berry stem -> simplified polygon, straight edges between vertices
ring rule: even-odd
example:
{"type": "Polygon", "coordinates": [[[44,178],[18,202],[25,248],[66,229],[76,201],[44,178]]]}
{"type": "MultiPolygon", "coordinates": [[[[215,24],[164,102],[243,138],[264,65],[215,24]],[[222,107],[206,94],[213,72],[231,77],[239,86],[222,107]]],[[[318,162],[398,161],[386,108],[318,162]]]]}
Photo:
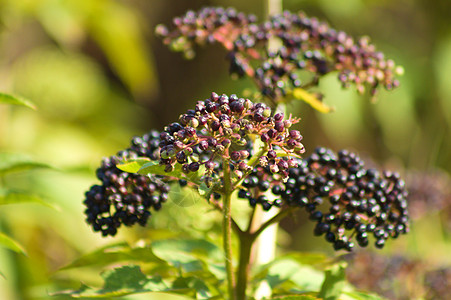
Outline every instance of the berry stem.
{"type": "Polygon", "coordinates": [[[252,171],[259,162],[259,158],[264,155],[268,151],[268,147],[266,143],[265,145],[261,147],[260,151],[250,158],[248,164],[251,167],[249,171],[243,173],[243,174],[242,178],[236,181],[232,186],[232,191],[236,189],[241,185],[244,180],[252,171]]]}
{"type": "Polygon", "coordinates": [[[290,213],[294,211],[298,207],[289,207],[291,208],[284,209],[281,211],[276,215],[261,225],[256,231],[252,233],[253,238],[255,239],[268,227],[273,224],[278,222],[284,218],[290,213]]]}
{"type": "Polygon", "coordinates": [[[223,240],[225,257],[225,261],[227,276],[227,282],[229,294],[229,299],[236,300],[235,287],[235,281],[232,260],[232,229],[231,206],[232,187],[230,171],[229,159],[223,159],[224,177],[224,187],[223,214],[223,240]]]}

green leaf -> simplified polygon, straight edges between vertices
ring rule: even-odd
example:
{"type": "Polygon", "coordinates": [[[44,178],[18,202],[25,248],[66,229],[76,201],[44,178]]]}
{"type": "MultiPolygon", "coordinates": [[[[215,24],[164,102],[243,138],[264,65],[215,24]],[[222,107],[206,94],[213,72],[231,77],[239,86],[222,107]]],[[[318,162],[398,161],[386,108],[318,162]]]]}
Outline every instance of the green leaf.
{"type": "Polygon", "coordinates": [[[165,167],[164,165],[160,165],[158,161],[151,161],[146,163],[139,169],[137,173],[139,174],[146,175],[150,174],[154,175],[171,176],[179,178],[183,177],[180,175],[182,174],[180,165],[178,164],[177,164],[172,172],[167,172],[165,171],[165,167]]]}
{"type": "Polygon", "coordinates": [[[0,176],[10,173],[17,172],[21,172],[36,169],[51,169],[52,167],[47,164],[33,161],[28,157],[24,155],[15,153],[0,153],[0,176]]]}
{"type": "Polygon", "coordinates": [[[133,173],[137,173],[143,175],[154,175],[169,176],[174,177],[180,179],[186,179],[186,180],[199,185],[201,184],[201,178],[205,172],[205,166],[203,165],[200,166],[198,171],[187,174],[182,173],[181,164],[176,164],[173,171],[169,172],[165,171],[165,165],[160,165],[158,161],[152,161],[147,158],[138,158],[136,159],[128,160],[121,164],[118,164],[116,167],[123,171],[133,173]]]}
{"type": "Polygon", "coordinates": [[[141,272],[139,266],[132,265],[130,266],[124,266],[107,271],[101,274],[101,275],[104,280],[103,288],[97,289],[90,288],[84,285],[78,290],[59,293],[57,294],[68,294],[76,298],[88,297],[99,298],[107,298],[115,296],[115,297],[138,293],[153,291],[163,291],[168,289],[167,285],[162,281],[161,277],[148,278],[146,275],[141,272]]]}
{"type": "Polygon", "coordinates": [[[195,291],[196,291],[196,299],[211,299],[212,294],[211,293],[209,287],[205,284],[206,283],[198,278],[190,276],[191,277],[181,277],[176,279],[173,283],[172,288],[175,289],[191,289],[195,291]]]}
{"type": "Polygon", "coordinates": [[[133,265],[119,267],[100,274],[104,280],[104,284],[102,288],[98,289],[83,285],[78,290],[72,291],[63,291],[52,294],[55,295],[69,295],[74,298],[83,298],[87,297],[92,298],[107,298],[116,297],[140,293],[161,292],[167,292],[179,294],[193,293],[195,291],[191,289],[177,289],[169,287],[160,276],[149,277],[142,273],[139,266],[133,265]]]}
{"type": "Polygon", "coordinates": [[[271,298],[271,300],[291,300],[310,300],[321,299],[316,297],[308,295],[287,295],[285,296],[279,296],[271,298]]]}
{"type": "Polygon", "coordinates": [[[214,244],[205,240],[201,239],[169,239],[167,240],[162,240],[156,241],[152,243],[152,248],[155,254],[160,257],[165,257],[162,259],[171,259],[179,253],[183,253],[188,254],[194,257],[203,258],[208,259],[212,261],[223,261],[223,254],[221,249],[214,244]]]}
{"type": "Polygon", "coordinates": [[[199,184],[201,184],[201,178],[205,173],[205,165],[201,165],[198,170],[199,171],[193,172],[191,172],[185,175],[187,180],[194,183],[199,184]]]}
{"type": "Polygon", "coordinates": [[[146,158],[135,158],[137,159],[129,160],[128,160],[121,164],[116,165],[117,168],[125,172],[133,173],[137,173],[146,163],[150,162],[150,159],[146,158]]]}
{"type": "Polygon", "coordinates": [[[10,237],[0,232],[0,245],[18,253],[25,254],[23,255],[27,255],[25,249],[16,241],[10,237]]]}
{"type": "Polygon", "coordinates": [[[357,300],[383,300],[386,299],[382,297],[372,293],[370,293],[359,291],[343,291],[343,295],[344,294],[352,299],[357,300]]]}
{"type": "Polygon", "coordinates": [[[29,100],[22,97],[10,95],[11,94],[1,93],[0,91],[0,103],[4,104],[8,104],[17,105],[28,107],[35,110],[36,108],[36,106],[29,100]]]}
{"type": "Polygon", "coordinates": [[[211,187],[207,187],[207,186],[204,181],[199,185],[198,190],[199,194],[205,198],[208,199],[210,199],[210,197],[214,190],[215,185],[213,184],[212,183],[211,187]]]}
{"type": "Polygon", "coordinates": [[[292,94],[295,99],[303,101],[310,105],[313,108],[322,113],[328,113],[334,110],[333,108],[328,106],[312,94],[301,88],[295,88],[292,93],[292,94]]]}
{"type": "Polygon", "coordinates": [[[309,265],[300,263],[294,259],[289,257],[280,257],[263,267],[258,274],[254,277],[254,281],[266,280],[268,282],[272,289],[274,289],[288,282],[294,283],[294,288],[301,291],[302,290],[315,291],[319,290],[324,279],[324,275],[323,272],[317,270],[309,265]]]}
{"type": "Polygon", "coordinates": [[[123,171],[133,173],[137,173],[143,175],[155,175],[170,176],[178,178],[183,178],[180,165],[177,164],[175,168],[172,172],[165,172],[165,165],[160,165],[158,161],[152,161],[147,158],[138,158],[136,159],[126,160],[124,163],[116,165],[116,167],[123,171]]]}
{"type": "Polygon", "coordinates": [[[180,268],[186,272],[196,272],[208,270],[213,275],[217,278],[221,278],[224,276],[223,271],[225,271],[218,266],[219,263],[223,266],[223,251],[215,245],[205,240],[197,239],[171,239],[167,240],[163,240],[152,242],[152,249],[156,256],[166,261],[176,268],[180,268]]]}
{"type": "Polygon", "coordinates": [[[16,204],[29,202],[43,205],[56,210],[60,209],[56,206],[43,200],[40,196],[26,192],[6,190],[1,190],[0,188],[0,205],[16,204]]]}
{"type": "Polygon", "coordinates": [[[120,243],[118,244],[109,245],[82,256],[71,263],[61,268],[60,271],[75,268],[91,266],[95,265],[98,266],[104,266],[116,263],[128,261],[144,262],[149,263],[151,262],[164,264],[164,262],[155,255],[150,247],[140,247],[132,248],[126,243],[120,243]]]}
{"type": "Polygon", "coordinates": [[[342,292],[342,291],[346,284],[345,271],[347,264],[346,262],[342,262],[335,264],[328,268],[325,273],[326,276],[320,290],[318,296],[327,300],[331,300],[338,299],[342,292]]]}

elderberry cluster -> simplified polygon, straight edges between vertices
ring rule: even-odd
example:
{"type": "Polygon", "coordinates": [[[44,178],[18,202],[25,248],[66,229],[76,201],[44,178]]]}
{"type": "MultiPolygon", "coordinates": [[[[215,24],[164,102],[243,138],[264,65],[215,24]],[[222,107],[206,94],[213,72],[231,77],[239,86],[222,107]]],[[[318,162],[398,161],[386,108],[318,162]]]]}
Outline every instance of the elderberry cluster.
{"type": "Polygon", "coordinates": [[[230,72],[240,77],[246,75],[253,78],[262,93],[275,101],[295,88],[317,84],[320,77],[332,71],[338,71],[338,78],[344,88],[354,84],[359,92],[363,93],[367,87],[373,95],[381,85],[389,90],[398,86],[400,82],[394,77],[403,70],[395,65],[393,61],[384,57],[383,53],[376,51],[375,46],[370,43],[366,36],[356,41],[344,32],[333,29],[328,24],[313,17],[309,18],[302,11],[296,14],[286,11],[280,15],[273,16],[269,21],[258,23],[255,16],[238,13],[234,8],[206,7],[197,12],[189,11],[182,17],[175,18],[173,23],[175,27],[172,31],[160,24],[155,31],[164,38],[164,43],[170,45],[173,50],[183,52],[192,56],[195,44],[220,43],[228,52],[227,57],[230,61],[230,72]],[[303,84],[299,78],[299,74],[305,71],[313,74],[309,81],[303,84]],[[269,47],[270,40],[279,39],[282,45],[275,51],[269,47]]]}
{"type": "Polygon", "coordinates": [[[152,208],[157,211],[167,199],[170,188],[168,184],[168,179],[161,176],[145,176],[121,171],[115,165],[126,159],[131,159],[139,157],[146,157],[156,161],[159,157],[158,151],[159,147],[159,132],[155,131],[150,132],[141,137],[134,137],[131,142],[131,146],[127,149],[119,152],[116,155],[103,159],[101,164],[96,173],[102,185],[94,185],[85,194],[85,199],[83,203],[86,207],[85,213],[87,223],[91,225],[94,231],[100,231],[103,236],[114,236],[121,225],[131,226],[137,223],[143,226],[147,223],[148,219],[151,214],[149,210],[152,208]]]}
{"type": "Polygon", "coordinates": [[[374,236],[376,248],[382,248],[388,238],[396,238],[401,234],[407,233],[409,229],[409,219],[407,209],[407,193],[404,182],[397,173],[387,172],[380,174],[376,169],[365,169],[363,163],[356,154],[343,150],[337,155],[330,150],[322,147],[316,149],[314,153],[302,162],[298,168],[291,169],[289,179],[280,185],[280,188],[273,187],[273,192],[281,196],[282,200],[290,205],[304,207],[309,214],[309,219],[317,223],[313,233],[318,236],[324,235],[327,241],[333,244],[335,250],[344,249],[351,251],[354,246],[353,236],[361,247],[366,247],[369,243],[369,237],[374,236]]]}
{"type": "Polygon", "coordinates": [[[179,122],[168,125],[160,135],[160,164],[165,165],[165,171],[170,172],[179,165],[184,173],[197,172],[202,167],[201,176],[209,187],[214,181],[219,182],[222,177],[223,162],[229,163],[233,171],[234,176],[239,179],[248,174],[256,166],[268,167],[272,174],[279,174],[283,177],[288,177],[288,169],[297,166],[297,161],[293,157],[299,156],[305,151],[302,142],[302,137],[298,130],[289,130],[293,123],[297,123],[298,119],[289,118],[285,120],[283,114],[279,113],[272,116],[272,111],[268,106],[262,103],[253,103],[250,99],[239,98],[234,94],[229,96],[212,93],[210,98],[203,101],[198,101],[195,108],[180,116],[179,122]],[[250,149],[252,149],[256,138],[261,140],[263,150],[251,164],[250,149]],[[279,157],[276,150],[285,153],[287,157],[279,157]]]}
{"type": "Polygon", "coordinates": [[[270,210],[273,206],[277,207],[281,207],[283,203],[281,199],[276,197],[271,197],[271,194],[268,194],[268,191],[271,191],[272,184],[282,181],[281,179],[276,177],[272,174],[268,168],[256,167],[243,181],[240,189],[238,192],[238,197],[242,199],[247,199],[250,206],[254,207],[258,204],[266,211],[270,210]]]}

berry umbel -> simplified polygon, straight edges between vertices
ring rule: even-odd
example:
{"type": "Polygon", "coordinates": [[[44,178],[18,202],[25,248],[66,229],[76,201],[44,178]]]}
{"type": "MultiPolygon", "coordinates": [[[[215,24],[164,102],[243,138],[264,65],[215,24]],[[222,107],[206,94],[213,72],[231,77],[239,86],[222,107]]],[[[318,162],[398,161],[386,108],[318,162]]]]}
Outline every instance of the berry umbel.
{"type": "Polygon", "coordinates": [[[389,90],[398,86],[399,82],[395,77],[402,73],[402,68],[396,66],[393,60],[388,59],[371,44],[369,38],[365,37],[355,40],[344,32],[332,28],[325,22],[320,21],[314,17],[308,17],[304,12],[294,13],[286,11],[282,14],[271,17],[269,21],[257,23],[257,17],[239,12],[232,8],[207,7],[197,11],[188,11],[184,16],[175,18],[171,29],[159,24],[155,31],[172,50],[184,52],[186,57],[193,57],[195,45],[219,43],[226,49],[230,73],[239,77],[246,76],[252,78],[263,95],[267,96],[274,102],[279,102],[295,88],[305,88],[317,85],[321,77],[331,72],[338,71],[338,79],[345,88],[354,85],[359,93],[369,90],[372,95],[376,94],[378,87],[382,86],[389,90]],[[269,40],[279,40],[281,45],[275,52],[269,46],[269,40]],[[303,73],[310,74],[309,79],[302,83],[299,76],[303,73]]]}
{"type": "Polygon", "coordinates": [[[273,115],[271,108],[262,103],[254,103],[248,99],[240,98],[234,94],[230,95],[212,93],[210,98],[203,101],[198,101],[195,108],[180,116],[179,121],[168,125],[160,135],[160,163],[166,166],[165,171],[170,172],[179,164],[184,173],[197,172],[202,168],[202,178],[208,187],[213,183],[221,184],[223,163],[230,164],[233,170],[233,179],[241,179],[246,176],[257,166],[268,167],[272,174],[277,174],[283,178],[288,177],[288,169],[297,166],[297,160],[293,159],[305,152],[300,132],[290,127],[300,119],[289,117],[284,120],[284,115],[280,113],[273,115]],[[253,153],[254,146],[257,142],[261,144],[259,153],[253,153]]]}
{"type": "Polygon", "coordinates": [[[374,237],[376,248],[383,248],[388,238],[395,238],[409,231],[409,220],[407,208],[407,192],[404,181],[400,179],[399,174],[386,171],[382,173],[374,169],[365,169],[363,162],[355,153],[343,150],[336,154],[329,149],[321,147],[302,162],[299,167],[291,170],[289,179],[281,185],[281,199],[290,205],[303,207],[308,212],[310,220],[317,222],[313,233],[318,236],[323,235],[327,241],[332,243],[335,250],[344,249],[350,251],[354,246],[353,237],[360,247],[365,247],[369,244],[370,236],[374,237]]]}
{"type": "Polygon", "coordinates": [[[124,172],[119,169],[115,166],[124,160],[140,157],[145,157],[155,160],[159,158],[159,132],[153,130],[149,133],[141,137],[133,137],[130,148],[119,152],[116,155],[103,159],[101,165],[97,170],[97,178],[101,181],[100,185],[94,185],[86,193],[84,203],[86,207],[85,213],[87,222],[91,225],[94,231],[99,231],[103,236],[116,235],[118,228],[122,225],[131,226],[137,223],[143,226],[145,226],[151,214],[150,209],[159,210],[168,197],[170,179],[166,177],[153,175],[147,176],[124,172]]]}

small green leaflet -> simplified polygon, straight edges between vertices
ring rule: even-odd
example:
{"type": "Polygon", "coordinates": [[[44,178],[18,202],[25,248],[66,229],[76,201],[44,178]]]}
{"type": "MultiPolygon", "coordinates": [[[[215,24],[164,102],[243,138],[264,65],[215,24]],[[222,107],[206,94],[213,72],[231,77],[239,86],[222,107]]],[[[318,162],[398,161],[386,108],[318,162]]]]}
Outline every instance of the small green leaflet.
{"type": "Polygon", "coordinates": [[[0,205],[16,204],[28,202],[40,204],[48,207],[54,209],[59,210],[59,207],[45,201],[40,197],[34,194],[32,194],[28,192],[20,191],[4,190],[0,189],[0,205]]]}
{"type": "Polygon", "coordinates": [[[169,239],[167,240],[160,240],[152,243],[152,250],[155,255],[173,266],[186,272],[192,272],[203,273],[206,277],[209,274],[219,279],[225,279],[225,268],[223,262],[224,256],[222,250],[212,243],[205,240],[197,239],[169,239]]]}
{"type": "Polygon", "coordinates": [[[25,254],[23,255],[27,255],[25,249],[16,241],[10,237],[0,232],[0,245],[18,253],[25,254]]]}
{"type": "Polygon", "coordinates": [[[386,299],[382,297],[371,293],[359,291],[343,291],[343,295],[344,293],[349,299],[358,300],[383,300],[386,299]]]}
{"type": "Polygon", "coordinates": [[[214,190],[214,186],[213,184],[210,188],[203,182],[199,185],[198,190],[198,191],[200,195],[205,197],[206,199],[210,199],[210,197],[214,190]]]}
{"type": "Polygon", "coordinates": [[[326,276],[319,292],[318,297],[322,298],[326,300],[334,300],[339,298],[346,284],[346,277],[345,270],[347,266],[347,262],[339,262],[326,269],[325,274],[326,276]]]}
{"type": "Polygon", "coordinates": [[[132,173],[137,173],[142,167],[144,165],[149,162],[150,162],[150,159],[146,158],[137,158],[137,159],[125,161],[125,162],[116,166],[119,169],[125,172],[132,173]]]}
{"type": "Polygon", "coordinates": [[[322,113],[328,113],[334,110],[332,107],[328,106],[325,104],[312,94],[301,88],[295,88],[292,93],[293,97],[298,100],[302,100],[308,104],[313,108],[318,111],[322,113]]]}
{"type": "Polygon", "coordinates": [[[288,295],[284,296],[279,296],[271,298],[271,300],[311,300],[320,299],[313,296],[307,295],[288,295]]]}
{"type": "Polygon", "coordinates": [[[152,161],[147,158],[136,158],[138,159],[129,160],[121,164],[116,165],[120,170],[131,173],[137,173],[143,175],[157,175],[174,177],[178,179],[184,179],[199,185],[201,176],[205,173],[205,166],[202,164],[197,172],[191,172],[188,174],[183,174],[180,164],[176,164],[173,171],[169,172],[165,171],[165,165],[160,165],[158,161],[152,161]]]}
{"type": "Polygon", "coordinates": [[[165,170],[165,166],[164,165],[160,165],[158,161],[151,161],[146,163],[139,169],[137,173],[139,174],[146,175],[151,174],[156,175],[171,176],[175,177],[180,178],[182,173],[180,165],[177,164],[174,169],[174,170],[170,172],[166,172],[165,170]]]}
{"type": "Polygon", "coordinates": [[[25,155],[20,154],[16,153],[0,153],[0,176],[10,173],[16,172],[20,172],[37,169],[53,169],[50,165],[44,163],[36,162],[32,161],[30,158],[25,155]]]}
{"type": "Polygon", "coordinates": [[[18,105],[28,107],[34,110],[36,109],[36,106],[31,101],[26,99],[22,97],[10,95],[11,94],[1,93],[0,91],[0,103],[3,104],[7,104],[18,105]]]}
{"type": "Polygon", "coordinates": [[[149,262],[160,263],[165,263],[155,255],[150,247],[139,247],[133,248],[124,242],[122,243],[114,244],[106,246],[92,252],[86,254],[80,257],[68,265],[64,266],[60,271],[75,268],[91,266],[104,266],[122,262],[131,261],[151,263],[149,262]]]}

